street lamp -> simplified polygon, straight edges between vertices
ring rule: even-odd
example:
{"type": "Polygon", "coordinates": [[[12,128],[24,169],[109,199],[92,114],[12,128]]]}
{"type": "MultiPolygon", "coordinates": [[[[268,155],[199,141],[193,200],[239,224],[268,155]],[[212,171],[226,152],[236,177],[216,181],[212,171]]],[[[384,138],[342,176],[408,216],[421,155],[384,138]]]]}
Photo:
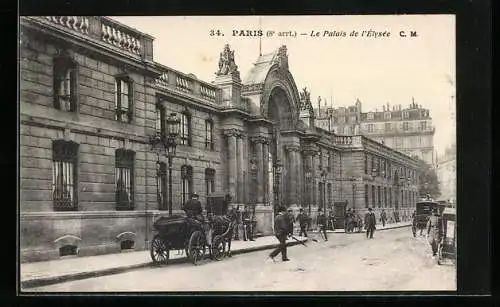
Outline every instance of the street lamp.
{"type": "MultiPolygon", "coordinates": [[[[174,155],[175,157],[177,142],[176,144],[176,140],[180,130],[180,121],[176,114],[177,113],[171,113],[166,121],[167,127],[167,133],[166,135],[161,132],[157,132],[150,136],[149,143],[151,145],[151,149],[157,153],[157,173],[160,169],[160,155],[162,154],[166,155],[168,159],[169,177],[168,206],[169,216],[173,215],[172,214],[172,162],[174,155]]],[[[157,184],[157,194],[158,192],[158,182],[157,184]]]]}
{"type": "Polygon", "coordinates": [[[277,214],[278,205],[280,204],[280,200],[279,189],[282,170],[282,165],[279,159],[275,159],[273,166],[274,170],[274,186],[275,204],[274,206],[275,214],[277,214]]]}
{"type": "Polygon", "coordinates": [[[309,215],[311,214],[311,203],[310,186],[310,180],[312,176],[312,173],[310,169],[308,169],[305,174],[306,180],[306,192],[308,205],[309,215]]]}

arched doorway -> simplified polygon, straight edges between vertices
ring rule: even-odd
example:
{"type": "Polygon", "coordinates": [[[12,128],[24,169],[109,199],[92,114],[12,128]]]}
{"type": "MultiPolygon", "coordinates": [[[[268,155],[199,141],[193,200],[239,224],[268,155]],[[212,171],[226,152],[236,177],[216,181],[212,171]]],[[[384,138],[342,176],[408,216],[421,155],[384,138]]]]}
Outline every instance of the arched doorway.
{"type": "Polygon", "coordinates": [[[287,202],[286,185],[284,180],[288,173],[286,157],[283,151],[282,131],[292,129],[294,125],[294,119],[289,97],[284,89],[280,86],[275,86],[271,91],[267,105],[268,109],[268,119],[272,121],[271,134],[271,138],[269,148],[269,161],[268,170],[269,178],[268,183],[269,199],[276,213],[277,208],[287,202]],[[282,165],[281,172],[277,171],[276,167],[278,163],[282,165]]]}

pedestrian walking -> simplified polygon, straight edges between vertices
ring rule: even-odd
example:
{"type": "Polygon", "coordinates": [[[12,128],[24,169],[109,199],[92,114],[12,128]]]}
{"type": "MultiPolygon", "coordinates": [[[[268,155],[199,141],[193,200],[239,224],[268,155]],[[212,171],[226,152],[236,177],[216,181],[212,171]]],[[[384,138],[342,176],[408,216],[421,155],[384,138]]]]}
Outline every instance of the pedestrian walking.
{"type": "Polygon", "coordinates": [[[308,226],[308,223],[309,217],[304,211],[302,208],[300,208],[299,213],[297,217],[297,221],[299,222],[300,229],[299,236],[302,236],[303,233],[305,238],[306,236],[307,238],[307,234],[306,230],[308,226]]]}
{"type": "Polygon", "coordinates": [[[376,218],[374,213],[373,212],[371,206],[370,208],[369,206],[368,211],[365,216],[365,220],[364,225],[365,223],[366,234],[367,238],[372,239],[373,237],[374,232],[376,228],[376,218]]]}
{"type": "Polygon", "coordinates": [[[280,207],[278,211],[278,215],[276,216],[274,228],[274,232],[276,237],[279,241],[279,246],[274,250],[270,253],[269,257],[274,261],[276,256],[281,253],[282,257],[282,261],[287,261],[291,260],[287,256],[287,251],[286,240],[289,233],[289,226],[288,221],[286,217],[285,208],[280,207]]]}
{"type": "Polygon", "coordinates": [[[289,227],[289,232],[287,232],[291,235],[293,235],[294,226],[295,220],[295,218],[293,214],[293,210],[289,208],[287,211],[286,218],[287,216],[287,220],[289,227]]]}
{"type": "Polygon", "coordinates": [[[243,213],[242,211],[243,232],[243,240],[245,241],[249,240],[250,241],[254,241],[253,236],[253,226],[251,216],[247,206],[246,207],[245,205],[243,213]]]}
{"type": "Polygon", "coordinates": [[[328,241],[326,229],[327,219],[321,208],[318,211],[317,223],[320,235],[323,233],[325,242],[326,241],[328,241]]]}
{"type": "Polygon", "coordinates": [[[437,254],[438,249],[438,245],[441,239],[442,233],[442,219],[439,213],[437,208],[433,208],[433,214],[429,219],[427,223],[427,238],[429,243],[430,243],[432,250],[432,255],[434,258],[437,254]]]}
{"type": "Polygon", "coordinates": [[[335,229],[335,224],[336,220],[333,210],[330,210],[329,215],[328,221],[331,229],[333,232],[335,229]]]}
{"type": "Polygon", "coordinates": [[[385,227],[386,222],[387,218],[386,213],[384,209],[383,208],[380,216],[380,219],[382,223],[382,226],[385,227]]]}
{"type": "Polygon", "coordinates": [[[416,237],[417,226],[416,215],[416,211],[414,211],[411,216],[412,220],[412,229],[413,237],[416,237]]]}
{"type": "Polygon", "coordinates": [[[239,231],[241,223],[241,214],[239,208],[239,204],[237,207],[232,209],[232,219],[234,222],[233,230],[234,234],[234,240],[239,240],[239,231]]]}

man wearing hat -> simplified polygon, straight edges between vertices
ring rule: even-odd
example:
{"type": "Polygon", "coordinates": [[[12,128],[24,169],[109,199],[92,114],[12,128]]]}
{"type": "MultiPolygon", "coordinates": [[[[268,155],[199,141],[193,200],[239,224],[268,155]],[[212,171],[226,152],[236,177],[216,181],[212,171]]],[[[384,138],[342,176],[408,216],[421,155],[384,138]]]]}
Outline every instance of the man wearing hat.
{"type": "Polygon", "coordinates": [[[319,230],[319,234],[323,233],[324,239],[326,241],[328,241],[326,229],[327,219],[321,208],[319,208],[318,213],[317,219],[317,223],[319,230]]]}
{"type": "Polygon", "coordinates": [[[368,211],[365,216],[365,221],[364,221],[366,232],[366,234],[367,238],[371,239],[373,238],[373,234],[376,228],[375,226],[376,224],[376,218],[374,212],[373,213],[371,206],[370,208],[369,206],[368,211]]]}
{"type": "Polygon", "coordinates": [[[299,221],[300,231],[299,236],[302,236],[303,233],[305,238],[306,237],[307,237],[306,229],[308,225],[308,219],[309,219],[308,215],[304,212],[303,208],[300,208],[299,213],[297,217],[298,223],[299,221]]]}
{"type": "Polygon", "coordinates": [[[433,208],[433,214],[429,219],[427,223],[427,237],[432,249],[433,257],[436,256],[438,249],[438,245],[440,241],[442,232],[442,220],[440,216],[437,208],[433,208]]]}
{"type": "Polygon", "coordinates": [[[274,231],[276,236],[280,243],[278,247],[274,250],[273,250],[269,256],[273,261],[276,256],[280,253],[282,254],[282,261],[290,261],[287,257],[287,251],[286,240],[289,233],[289,227],[285,212],[285,208],[281,207],[278,210],[278,214],[275,219],[274,231]]]}
{"type": "Polygon", "coordinates": [[[289,234],[293,235],[294,226],[295,220],[295,218],[293,214],[293,210],[290,208],[289,208],[286,215],[289,227],[289,234]]]}
{"type": "Polygon", "coordinates": [[[190,199],[185,203],[183,209],[185,212],[188,218],[191,218],[200,222],[201,222],[206,235],[207,244],[211,246],[211,230],[208,224],[206,223],[204,218],[202,214],[203,211],[201,203],[198,199],[199,195],[195,192],[193,192],[190,199]]]}

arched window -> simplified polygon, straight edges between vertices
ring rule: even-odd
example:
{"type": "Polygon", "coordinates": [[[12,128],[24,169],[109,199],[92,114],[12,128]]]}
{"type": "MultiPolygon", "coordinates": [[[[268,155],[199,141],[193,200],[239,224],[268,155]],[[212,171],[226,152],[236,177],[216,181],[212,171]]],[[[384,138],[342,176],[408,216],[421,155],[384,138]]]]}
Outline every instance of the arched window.
{"type": "Polygon", "coordinates": [[[181,168],[181,175],[182,195],[182,205],[184,205],[189,198],[192,192],[193,174],[193,170],[191,166],[187,165],[183,165],[181,168]]]}
{"type": "Polygon", "coordinates": [[[72,112],[76,112],[77,96],[77,84],[78,66],[69,53],[65,51],[60,56],[54,59],[53,73],[54,87],[54,107],[59,110],[63,111],[72,112]]]}
{"type": "Polygon", "coordinates": [[[191,146],[191,116],[187,109],[181,113],[180,120],[180,129],[181,127],[180,136],[180,140],[182,145],[191,146]]]}
{"type": "Polygon", "coordinates": [[[61,140],[56,140],[52,142],[53,160],[52,171],[53,175],[52,184],[52,191],[55,211],[68,211],[77,210],[77,168],[78,150],[79,146],[76,142],[61,140]]]}
{"type": "Polygon", "coordinates": [[[215,192],[215,170],[210,168],[206,168],[208,169],[205,169],[205,179],[206,195],[209,195],[215,192]]]}

